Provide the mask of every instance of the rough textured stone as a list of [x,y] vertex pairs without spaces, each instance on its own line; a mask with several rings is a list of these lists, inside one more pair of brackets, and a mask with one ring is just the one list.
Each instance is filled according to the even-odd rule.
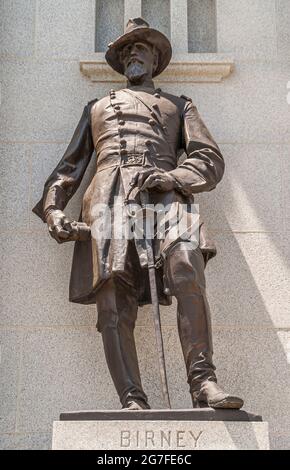
[[[290,197],[290,163],[289,159],[290,145],[288,144],[284,144],[281,149],[282,169],[282,187],[283,209],[283,220],[284,224],[282,225],[282,229],[286,231],[289,235],[290,229],[290,207],[289,203]],[[290,110],[290,105],[289,108]]]
[[[87,86],[86,79],[80,75],[78,62],[52,61],[42,59],[38,61],[5,61],[1,63],[2,100],[0,110],[1,127],[0,134],[0,139],[7,141],[24,141],[67,142],[71,139],[72,133],[80,118],[84,107],[88,101],[100,95],[100,87],[92,87],[91,92]],[[106,90],[111,86],[106,84]]]
[[192,98],[207,126],[218,143],[277,143],[289,141],[289,130],[290,108],[286,100],[287,90],[286,85],[289,80],[289,68],[277,62],[242,62],[236,61],[234,72],[223,82],[216,86],[209,84],[202,84],[194,87],[190,84],[182,83],[182,87],[171,84],[166,84],[166,89],[170,92],[178,94],[183,93]]
[[171,0],[170,5],[171,32],[171,42],[173,51],[173,55],[178,54],[178,55],[183,54],[188,52],[188,45],[187,10],[187,0]]
[[229,52],[234,53],[236,57],[255,58],[265,57],[268,58],[277,56],[277,49],[276,45],[277,41],[276,31],[274,18],[276,14],[275,7],[275,2],[271,0],[245,0],[242,2],[232,2],[232,0],[218,0],[217,5],[217,22],[218,48],[219,52]]
[[2,143],[0,146],[0,158],[1,162],[0,175],[0,196],[1,200],[0,217],[0,227],[1,231],[13,229],[28,229],[29,211],[29,155],[27,146],[18,144],[6,144]]
[[289,56],[290,30],[289,26],[290,22],[290,4],[288,0],[276,0],[276,16],[277,32],[278,54],[287,60],[288,60]]
[[218,378],[221,385],[232,393],[237,394],[245,399],[244,408],[248,411],[262,415],[264,420],[269,422],[269,428],[271,448],[275,446],[273,442],[277,442],[276,435],[281,433],[282,428],[284,434],[290,436],[289,416],[286,410],[290,405],[289,389],[290,385],[289,364],[283,347],[275,329],[261,328],[235,329],[214,329],[214,335],[215,363],[217,367]]
[[201,2],[198,0],[187,0],[188,10],[188,52],[217,52],[216,12],[216,0],[204,0]]
[[22,334],[16,331],[5,329],[0,329],[0,392],[1,396],[0,407],[0,433],[10,433],[15,432],[17,407],[17,394],[19,374]]
[[243,450],[267,450],[269,446],[267,423],[210,422],[166,421],[117,421],[113,423],[104,421],[59,421],[54,424],[52,449],[57,450],[65,450],[74,449],[79,450],[108,449],[121,450],[152,449],[161,450],[170,449],[219,450],[223,449],[230,450],[238,449]]
[[25,0],[25,8],[22,0],[1,0],[0,7],[0,16],[1,20],[0,31],[0,55],[7,56],[14,55],[26,57],[34,54],[35,15],[36,0]]
[[170,39],[170,0],[142,0],[142,17],[149,23],[151,27],[161,31]]
[[124,0],[96,0],[96,52],[106,51],[109,43],[115,40],[115,39],[123,34]]
[[142,0],[124,0],[124,25],[125,27],[129,18],[133,18],[140,17],[142,13],[141,11],[142,7]]
[[94,306],[82,306],[68,302],[68,290],[73,244],[58,245],[49,235],[45,225],[43,223],[43,229],[33,235],[28,233],[6,234],[1,235],[1,259],[5,269],[5,275],[2,280],[0,289],[2,304],[1,318],[0,322],[1,326],[33,326],[96,325],[96,311]]
[[0,449],[5,450],[51,450],[51,442],[52,438],[51,433],[20,434],[8,434],[0,436]]
[[19,431],[27,433],[39,431],[51,431],[52,421],[57,418],[62,411],[73,409],[81,409],[102,408],[104,403],[110,408],[119,408],[118,399],[115,394],[105,362],[101,341],[101,337],[94,328],[60,330],[50,329],[27,332],[24,339],[23,369],[21,387],[19,420]]
[[36,52],[39,56],[43,55],[47,57],[77,58],[84,54],[94,51],[94,13],[93,2],[90,0],[38,0],[38,7],[36,36]]
[[286,236],[270,233],[254,233],[250,234],[244,233],[236,234],[224,233],[219,235],[215,234],[218,251],[216,258],[210,261],[206,269],[209,300],[212,312],[213,322],[216,326],[241,328],[246,327],[255,329],[261,326],[271,329],[275,328],[289,328],[289,262],[289,248]]
[[201,214],[207,222],[207,227],[213,230],[231,231],[270,231],[277,232],[281,227],[283,218],[282,211],[282,187],[281,160],[282,146],[278,144],[225,144],[220,146],[224,157],[226,169],[223,180],[217,187],[214,194],[210,192],[198,195],[196,200],[200,205]]

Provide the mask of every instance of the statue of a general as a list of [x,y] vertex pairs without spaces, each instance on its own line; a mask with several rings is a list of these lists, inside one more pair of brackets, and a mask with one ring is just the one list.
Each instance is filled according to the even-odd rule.
[[[147,397],[142,387],[134,338],[134,329],[138,306],[151,303],[150,283],[142,246],[133,238],[108,236],[104,228],[109,220],[105,212],[96,210],[100,205],[110,208],[110,223],[120,223],[119,210],[113,205],[116,197],[123,208],[131,197],[138,201],[139,194],[147,192],[151,204],[192,204],[194,194],[214,189],[223,176],[224,162],[219,148],[201,119],[191,99],[184,96],[176,96],[155,88],[152,79],[160,74],[169,64],[172,52],[169,40],[160,32],[151,28],[141,17],[129,20],[124,34],[108,46],[105,59],[112,68],[127,77],[127,88],[110,91],[109,95],[99,100],[95,99],[87,104],[64,156],[46,181],[42,198],[33,210],[48,226],[50,234],[59,243],[76,240],[70,281],[70,301],[85,304],[96,303],[98,312],[97,328],[101,332],[108,366],[123,409],[150,409]],[[191,240],[180,237],[159,243],[153,239],[158,302],[169,306],[172,296],[176,296],[178,307],[177,314],[178,326],[193,406],[219,408],[241,408],[243,400],[224,392],[217,384],[213,356],[209,308],[206,296],[204,270],[206,263],[215,253],[215,246],[206,234],[204,223],[199,221],[199,242],[196,247]],[[84,196],[79,223],[68,220],[63,211],[78,187],[94,151],[97,157],[95,174]],[[91,227],[98,227],[98,236],[87,235]],[[178,158],[185,151],[186,159],[180,164]]]

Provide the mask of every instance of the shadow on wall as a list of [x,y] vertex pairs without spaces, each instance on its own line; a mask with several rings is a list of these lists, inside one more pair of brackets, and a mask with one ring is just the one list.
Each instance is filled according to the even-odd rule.
[[[218,256],[208,264],[207,272],[208,294],[212,312],[215,356],[219,381],[230,391],[241,395],[245,400],[245,410],[262,415],[264,420],[269,422],[270,446],[274,448],[288,448],[290,436],[289,408],[290,404],[290,384],[289,363],[287,359],[287,340],[289,345],[290,335],[285,331],[279,331],[279,326],[287,325],[287,276],[289,249],[286,239],[280,233],[233,233],[224,212],[219,208],[219,223],[223,226],[223,230],[213,234],[218,246]],[[202,196],[200,196],[201,209],[205,220],[216,219],[216,213],[212,214],[210,205],[206,204],[205,210],[202,209]],[[227,185],[229,199],[234,201],[234,185]],[[255,211],[257,204],[256,200],[248,200],[251,211]],[[259,209],[255,215],[259,218]],[[212,192],[208,197],[213,196]]]

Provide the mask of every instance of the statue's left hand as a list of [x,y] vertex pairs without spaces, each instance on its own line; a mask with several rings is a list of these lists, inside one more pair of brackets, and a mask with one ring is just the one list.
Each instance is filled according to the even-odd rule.
[[158,191],[164,192],[169,191],[173,189],[177,186],[175,178],[168,172],[162,169],[150,168],[136,174],[131,182],[132,186],[137,186],[141,191],[154,188]]

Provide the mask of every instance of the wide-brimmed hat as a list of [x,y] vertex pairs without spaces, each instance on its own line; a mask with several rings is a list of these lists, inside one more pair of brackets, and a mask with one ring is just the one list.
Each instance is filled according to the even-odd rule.
[[140,18],[134,18],[129,20],[126,26],[124,34],[108,45],[108,49],[105,56],[108,63],[112,68],[121,74],[124,74],[124,66],[120,61],[119,52],[125,45],[134,41],[146,41],[153,45],[155,45],[159,53],[159,57],[157,69],[153,72],[153,77],[158,75],[166,68],[170,61],[172,54],[172,50],[170,42],[166,36],[161,32],[150,27],[148,23],[144,19],[139,17]]

